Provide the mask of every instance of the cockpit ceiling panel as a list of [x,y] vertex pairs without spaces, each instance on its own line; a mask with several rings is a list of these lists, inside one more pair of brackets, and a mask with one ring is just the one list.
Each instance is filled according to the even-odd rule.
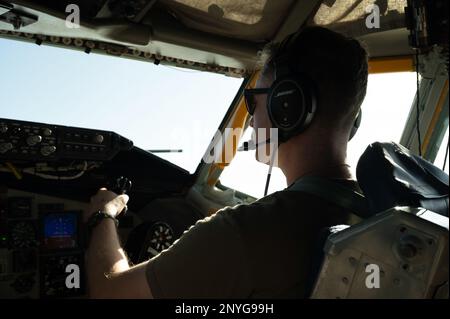
[[280,27],[296,1],[292,0],[203,0],[163,0],[161,1],[185,26],[195,29],[214,34],[253,41],[266,41],[271,40]]
[[202,12],[220,19],[237,22],[250,25],[258,23],[262,18],[264,13],[263,10],[267,4],[267,0],[252,0],[250,1],[246,0],[242,1],[230,0],[207,0],[203,1],[193,0],[166,0],[168,5],[177,3],[193,9],[199,10]]
[[[15,28],[10,24],[0,21],[0,37],[73,48],[87,52],[111,54],[122,57],[129,57],[152,62],[202,70],[241,77],[250,74],[262,65],[261,53],[265,44],[273,41],[277,42],[296,30],[306,22],[310,25],[320,25],[359,39],[366,43],[371,57],[380,57],[412,54],[408,42],[408,32],[405,27],[404,10],[407,0],[200,0],[5,0],[24,14],[38,17],[36,22]],[[80,7],[81,21],[79,28],[68,28],[66,24],[67,13],[65,5],[74,3]],[[380,28],[368,28],[365,22],[372,6],[376,4],[380,14]]]

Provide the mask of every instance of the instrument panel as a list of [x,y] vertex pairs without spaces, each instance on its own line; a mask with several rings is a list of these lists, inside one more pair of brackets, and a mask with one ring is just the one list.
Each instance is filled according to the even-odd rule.
[[[82,210],[85,204],[17,191],[9,190],[0,195],[0,292],[0,298],[41,298],[64,297],[79,297],[85,294],[85,287],[84,278],[80,275],[84,274],[84,248],[83,231],[81,227]],[[69,274],[66,270],[69,265],[75,265],[80,269],[79,288],[67,288],[66,279]]]
[[[85,296],[86,292],[84,261],[85,241],[85,230],[82,223],[82,212],[86,205],[82,202],[39,194],[40,188],[34,185],[36,192],[21,191],[10,187],[7,178],[2,179],[0,190],[0,298],[16,299],[21,298],[79,298]],[[79,176],[90,168],[87,164],[95,163],[94,167],[98,167],[114,158],[120,152],[129,150],[134,146],[131,141],[113,132],[6,119],[0,119],[0,162],[2,171],[8,178],[8,168],[14,167],[17,186],[29,185],[34,181],[24,177],[33,176],[42,180],[53,181],[52,188],[60,188],[64,179],[75,183]],[[86,166],[70,164],[84,161]],[[73,170],[78,174],[70,175]]]
[[[0,299],[20,299],[85,298],[87,293],[85,273],[84,258],[86,243],[86,233],[82,221],[82,212],[88,204],[49,196],[9,189],[5,192],[0,193]],[[134,214],[129,212],[118,231],[121,238],[126,238],[133,228],[138,220]]]
[[129,140],[113,132],[47,124],[5,119],[0,119],[0,159],[15,160],[36,160],[55,161],[64,159],[101,160],[111,160],[120,151],[129,150],[133,147],[133,143]]
[[[82,219],[82,213],[90,197],[101,187],[107,187],[117,192],[114,187],[123,175],[133,180],[133,188],[130,193],[129,212],[121,218],[118,233],[131,262],[138,262],[150,258],[171,245],[187,227],[201,217],[195,208],[185,202],[183,198],[186,190],[194,182],[194,177],[184,170],[148,152],[133,146],[131,141],[113,132],[7,119],[0,118],[0,299],[28,299],[87,298],[84,258],[86,246],[86,233]],[[163,205],[152,206],[164,197]]]

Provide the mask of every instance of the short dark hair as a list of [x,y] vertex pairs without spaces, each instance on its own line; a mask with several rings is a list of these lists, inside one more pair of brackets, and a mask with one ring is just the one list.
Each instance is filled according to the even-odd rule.
[[368,59],[367,52],[358,41],[322,27],[309,27],[300,31],[298,35],[294,35],[288,45],[283,45],[273,48],[271,56],[265,67],[263,73],[274,71],[274,60],[281,55],[288,54],[289,66],[293,71],[305,74],[313,80],[317,89],[318,105],[316,116],[326,125],[348,125],[352,124],[365,97],[368,78]]

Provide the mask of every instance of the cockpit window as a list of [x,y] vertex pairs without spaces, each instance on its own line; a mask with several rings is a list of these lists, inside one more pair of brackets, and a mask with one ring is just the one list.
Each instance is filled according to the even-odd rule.
[[333,1],[323,1],[319,9],[314,17],[314,22],[315,24],[324,26],[360,20],[364,20],[369,12],[371,12],[373,5],[377,5],[380,15],[387,18],[395,18],[399,15],[404,14],[404,9],[407,4],[407,0],[394,0],[382,1],[382,3],[372,0],[335,0]]
[[[401,73],[375,74],[369,76],[367,94],[362,106],[362,119],[360,127],[356,135],[348,144],[347,160],[350,165],[355,176],[357,161],[369,144],[376,141],[385,142],[394,141],[399,143],[416,91],[416,74],[412,72],[403,72]],[[222,184],[258,198],[263,196],[268,166],[255,162],[255,151],[243,153],[238,153],[228,168],[226,168],[221,177]],[[274,168],[271,179],[269,193],[281,190],[287,186],[282,172],[278,169]],[[247,129],[244,138],[250,139],[251,129]]]
[[167,3],[174,2],[196,9],[206,12],[212,15],[217,14],[218,18],[222,18],[246,24],[253,24],[257,23],[261,20],[267,0],[254,0],[250,2],[249,1],[223,0],[209,0],[205,1],[181,0],[174,0],[170,1],[166,0]]
[[0,79],[1,97],[0,118],[6,118],[114,131],[132,140],[135,145],[145,150],[182,150],[182,153],[154,153],[191,172],[194,172],[241,84],[243,80],[210,73],[179,69],[94,54],[88,55],[80,52],[33,45],[7,40],[0,40]]

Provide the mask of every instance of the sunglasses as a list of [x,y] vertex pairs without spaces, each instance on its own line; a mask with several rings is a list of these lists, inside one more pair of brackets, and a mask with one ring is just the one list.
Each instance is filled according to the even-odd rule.
[[253,116],[257,103],[255,97],[255,95],[265,94],[267,95],[268,94],[270,89],[268,88],[258,88],[254,89],[245,89],[244,92],[245,106],[246,104],[247,112],[252,116]]

